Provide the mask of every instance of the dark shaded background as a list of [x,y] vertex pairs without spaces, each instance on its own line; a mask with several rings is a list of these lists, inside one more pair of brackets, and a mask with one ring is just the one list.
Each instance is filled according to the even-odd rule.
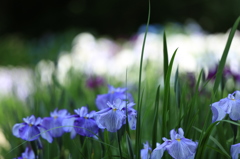
[[[34,66],[42,59],[48,59],[56,62],[60,52],[65,51],[70,52],[72,47],[72,39],[79,33],[85,31],[91,32],[96,36],[101,36],[106,35],[113,38],[123,37],[127,38],[136,33],[139,27],[147,22],[148,8],[148,0],[4,0],[0,2],[0,65],[21,66]],[[240,14],[240,0],[151,0],[151,18],[150,23],[163,25],[169,22],[174,22],[183,24],[190,19],[196,21],[206,31],[210,33],[225,32],[232,27],[234,22]]]
[[[19,1],[13,0],[4,0],[0,6],[0,35],[13,34],[19,34],[28,37],[35,37],[50,32],[60,32],[72,28],[95,31],[100,34],[107,34],[113,36],[123,35],[128,35],[136,31],[140,25],[146,23],[148,8],[148,0],[66,0],[23,0]],[[186,19],[192,18],[201,25],[203,29],[209,32],[224,32],[231,27],[236,19],[240,14],[240,0],[160,0],[152,0],[151,3],[151,23],[158,23],[163,24],[169,21],[184,23]]]

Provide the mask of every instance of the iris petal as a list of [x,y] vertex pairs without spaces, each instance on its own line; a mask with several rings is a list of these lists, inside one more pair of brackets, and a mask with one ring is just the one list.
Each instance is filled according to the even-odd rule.
[[213,114],[212,118],[212,122],[215,122],[221,120],[226,116],[226,112],[221,108],[217,105],[212,105],[211,108]]
[[240,101],[238,101],[240,100],[236,101],[234,105],[232,105],[231,113],[229,115],[232,120],[240,120]]
[[62,136],[62,135],[64,132],[62,126],[62,120],[61,118],[57,118],[47,117],[48,118],[44,118],[42,124],[46,129],[46,130],[50,130],[49,131],[53,137],[58,137]]
[[75,120],[74,123],[74,128],[77,133],[83,136],[92,137],[96,134],[97,134],[99,129],[95,121],[96,120],[90,119],[78,118],[80,119]]
[[19,129],[20,129],[26,125],[27,124],[21,123],[19,124],[15,124],[12,129],[12,131],[13,135],[20,138]]
[[164,142],[164,143],[160,145],[160,143],[153,151],[151,157],[151,159],[161,159],[163,155],[165,150],[167,149],[165,148],[167,144],[167,142]]
[[49,131],[48,132],[45,128],[41,127],[38,127],[40,131],[41,135],[41,137],[45,139],[50,143],[52,143],[53,139]]
[[20,128],[19,131],[20,138],[21,138],[28,141],[32,141],[37,139],[38,137],[39,139],[40,133],[39,129],[35,126],[33,126],[25,125],[25,126]]
[[191,150],[194,148],[195,148],[196,151],[197,144],[196,146],[195,144],[193,148],[192,145],[187,145],[190,143],[185,143],[184,141],[180,140],[181,141],[175,140],[174,140],[170,143],[172,144],[167,145],[166,147],[168,151],[168,152],[173,158],[178,159],[185,159],[191,156],[196,152]]
[[104,127],[109,131],[111,132],[115,132],[119,129],[121,128],[122,124],[123,124],[126,117],[124,113],[122,111],[118,110],[109,110],[109,111],[100,115],[99,116],[97,121],[97,125],[98,123]]
[[238,158],[240,151],[240,143],[236,144],[231,146],[231,151],[230,149],[231,153],[232,159],[238,159]]

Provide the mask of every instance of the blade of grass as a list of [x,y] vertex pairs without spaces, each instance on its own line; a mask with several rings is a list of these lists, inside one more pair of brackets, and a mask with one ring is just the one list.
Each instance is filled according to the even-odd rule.
[[131,140],[128,134],[126,132],[126,137],[127,143],[128,153],[129,155],[127,156],[131,159],[134,159],[134,154],[132,145]]
[[171,74],[173,63],[177,50],[177,48],[174,52],[174,54],[172,56],[170,63],[168,67],[168,70],[165,82],[164,89],[164,93],[163,108],[163,112],[162,116],[163,118],[162,127],[163,125],[162,130],[162,137],[165,136],[167,136],[167,113],[169,110],[169,103],[170,87],[170,80]]
[[120,157],[122,159],[123,157],[122,156],[122,152],[120,140],[121,140],[120,137],[120,135],[118,131],[117,132],[116,134],[117,136],[118,145]]
[[[229,154],[227,152],[222,145],[222,143],[221,145],[219,141],[218,143],[218,140],[213,137],[214,136],[209,135],[209,138],[219,147],[221,151],[219,151],[223,153],[221,154],[224,154],[227,158],[231,158]],[[198,132],[202,133],[203,131],[201,129],[194,127],[192,127],[198,131]]]
[[142,70],[143,58],[145,46],[147,33],[148,32],[148,28],[150,20],[150,13],[151,11],[150,0],[149,1],[149,5],[148,16],[146,28],[144,37],[143,42],[141,54],[140,64],[139,73],[138,94],[138,102],[137,111],[138,109],[137,121],[136,138],[136,150],[135,148],[136,154],[136,158],[139,159],[140,159],[140,154],[141,138],[141,133],[140,135],[141,125],[140,127],[141,123],[140,117],[141,115],[141,104],[140,102],[141,98],[140,100],[141,92],[141,86]]
[[[179,78],[178,67],[175,74],[174,89],[174,91],[176,95],[174,96],[176,96],[176,100],[177,108],[180,108],[180,97],[181,99],[180,94],[180,87]],[[181,114],[182,113],[178,114],[181,115]]]
[[156,94],[155,102],[154,115],[153,125],[152,132],[152,149],[155,149],[156,148],[157,136],[158,121],[159,115],[158,117],[159,112],[158,114],[159,102],[160,86],[158,86]]
[[214,94],[215,94],[218,88],[221,81],[222,76],[224,67],[226,62],[227,57],[233,38],[238,26],[239,26],[240,21],[240,17],[238,17],[233,26],[233,28],[232,28],[228,37],[228,39],[224,50],[220,61],[216,75],[216,77],[213,89]]
[[168,54],[167,43],[165,31],[164,30],[163,39],[163,55],[164,59],[163,63],[164,73],[164,83],[167,75],[168,65]]

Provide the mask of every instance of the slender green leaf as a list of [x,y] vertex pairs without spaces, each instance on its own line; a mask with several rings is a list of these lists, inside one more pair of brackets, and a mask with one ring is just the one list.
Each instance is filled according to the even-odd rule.
[[213,90],[214,94],[215,94],[218,88],[221,81],[222,76],[224,67],[226,62],[227,57],[231,44],[232,41],[235,33],[240,22],[240,17],[238,17],[234,24],[232,29],[231,30],[229,35],[228,38],[226,45],[221,58],[218,68],[215,81]]
[[126,132],[126,138],[128,151],[129,157],[130,159],[134,159],[134,154],[131,140],[128,134]]
[[163,108],[163,112],[162,117],[163,115],[162,130],[162,135],[165,136],[167,135],[167,113],[169,110],[169,105],[168,100],[169,102],[170,88],[170,79],[173,63],[177,50],[177,48],[174,52],[174,54],[172,56],[170,63],[168,67],[168,70],[165,82],[164,89],[164,93]]
[[167,75],[168,65],[168,54],[167,43],[165,31],[164,30],[163,39],[163,55],[164,59],[163,63],[164,73],[164,83]]
[[159,96],[160,86],[158,86],[156,94],[155,102],[154,115],[153,123],[152,134],[152,149],[155,149],[157,141],[157,134],[158,136],[157,132],[158,124],[159,114],[158,116],[159,112],[158,114],[159,104]]
[[142,49],[140,61],[139,75],[138,88],[138,104],[137,111],[138,109],[137,122],[136,139],[136,158],[139,159],[140,159],[140,154],[141,138],[141,133],[140,135],[141,127],[141,122],[140,118],[141,114],[141,104],[140,102],[141,98],[140,100],[141,92],[141,84],[142,72],[143,58],[145,46],[147,33],[148,32],[148,28],[150,20],[150,14],[151,10],[150,1],[149,2],[149,7],[147,23],[145,33],[143,42],[142,47]]
[[[232,158],[230,156],[219,141],[213,137],[214,136],[209,135],[209,138],[219,147],[221,151],[227,158]],[[194,128],[201,133],[204,132],[200,129],[195,127],[192,128]]]

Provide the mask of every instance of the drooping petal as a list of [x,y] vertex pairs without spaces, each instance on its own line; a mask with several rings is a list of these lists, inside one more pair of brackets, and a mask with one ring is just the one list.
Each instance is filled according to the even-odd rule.
[[20,128],[19,130],[19,134],[20,138],[21,138],[27,141],[32,141],[37,139],[38,137],[39,139],[40,133],[40,132],[38,128],[36,127],[38,126],[31,125],[33,126],[26,125],[25,126]]
[[178,159],[185,159],[195,154],[197,146],[198,145],[194,142],[188,139],[184,138],[176,140],[172,140],[170,145],[169,143],[166,147],[166,148],[168,151],[168,152],[173,158]]
[[101,110],[105,108],[108,108],[107,103],[109,101],[108,96],[108,94],[104,94],[100,95],[97,95],[96,101],[96,105],[99,110]]
[[133,111],[128,114],[128,121],[130,129],[135,130],[136,130],[137,115],[136,111],[133,110]]
[[212,119],[212,123],[218,121],[222,120],[226,115],[226,113],[222,108],[217,105],[212,105],[211,108],[213,114]]
[[126,118],[125,114],[122,111],[118,110],[110,110],[107,112],[99,115],[96,121],[98,125],[99,124],[102,125],[104,127],[109,131],[111,132],[115,132],[122,127],[123,124]]
[[49,131],[44,128],[40,126],[38,127],[39,131],[40,129],[41,137],[45,139],[50,143],[52,143],[53,139]]
[[74,123],[74,128],[77,133],[83,136],[92,137],[96,134],[97,134],[99,129],[94,119],[87,119],[83,118],[79,118],[75,120]]
[[231,151],[230,149],[232,159],[238,159],[238,157],[240,153],[240,143],[236,144],[231,146]]
[[13,135],[19,138],[20,138],[19,130],[27,124],[21,123],[17,123],[19,124],[16,124],[13,126],[12,131]]
[[76,133],[75,129],[72,129],[71,133],[70,131],[70,135],[71,139],[75,138],[76,134],[77,136],[77,131]]
[[230,113],[229,114],[230,118],[233,120],[238,121],[236,120],[240,120],[240,101],[238,100],[236,100],[234,105],[232,105],[232,108]]
[[164,153],[164,152],[166,149],[167,142],[162,143],[164,144],[157,144],[157,146],[153,151],[151,155],[151,159],[161,159]]
[[46,130],[49,130],[50,134],[51,132],[52,137],[58,137],[62,136],[62,135],[64,132],[62,125],[62,118],[59,118],[47,117],[45,118],[44,118],[42,122],[42,126],[46,128]]
[[74,120],[77,118],[73,116],[63,119],[62,123],[63,129],[65,132],[71,132],[74,128]]

